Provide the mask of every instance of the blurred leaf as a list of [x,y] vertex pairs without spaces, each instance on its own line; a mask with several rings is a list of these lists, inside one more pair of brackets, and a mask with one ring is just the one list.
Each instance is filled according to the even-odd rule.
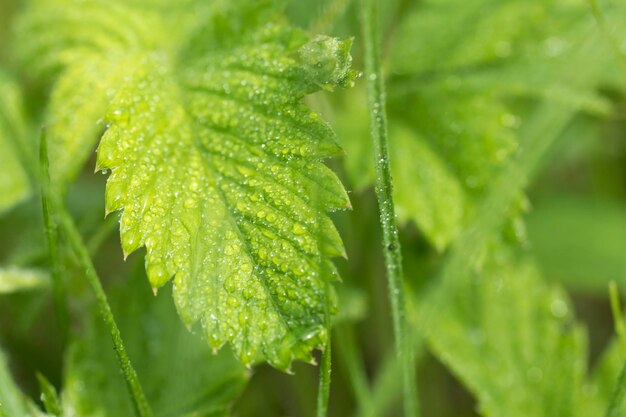
[[[598,34],[596,26],[585,5],[567,0],[485,0],[466,2],[447,0],[430,0],[417,3],[404,16],[396,30],[390,52],[388,83],[388,105],[391,161],[398,212],[405,221],[413,220],[435,248],[443,250],[474,217],[476,205],[499,172],[513,157],[520,142],[520,128],[531,116],[538,100],[549,101],[575,112],[583,110],[606,116],[611,110],[611,103],[596,91],[607,66],[602,66],[590,76],[574,78],[562,75],[572,70],[580,45],[591,33]],[[372,184],[371,153],[365,132],[365,113],[359,93],[352,93],[338,108],[340,137],[348,155],[346,161],[347,173],[358,190]],[[525,198],[520,194],[510,212],[507,227],[513,240],[523,240],[523,224],[519,216],[526,208]],[[607,47],[598,35],[595,47],[606,55]]]
[[13,267],[4,268],[0,267],[0,294],[10,293],[20,291],[36,289],[49,286],[50,282],[50,277],[47,271],[34,269],[29,269]]
[[560,281],[574,289],[592,291],[601,294],[605,293],[609,281],[614,280],[626,285],[626,211],[624,205],[615,201],[558,195],[539,201],[528,218],[529,239],[546,276]]
[[584,331],[574,321],[571,305],[561,288],[544,284],[532,262],[514,260],[509,252],[502,252],[497,259],[488,260],[481,274],[475,274],[472,279],[461,280],[447,299],[434,307],[438,311],[424,336],[437,357],[456,374],[476,396],[483,414],[490,417],[539,416],[580,416],[578,408],[586,364],[586,341]]
[[[240,394],[248,380],[247,372],[226,349],[216,355],[201,338],[190,333],[180,322],[173,304],[171,290],[168,285],[155,297],[147,284],[143,274],[135,274],[111,291],[110,301],[129,355],[142,383],[149,401],[157,417],[199,416],[226,416],[234,399]],[[133,415],[133,409],[115,358],[109,335],[96,312],[92,312],[86,323],[84,334],[75,340],[69,350],[62,397],[65,415],[80,417],[128,416]]]
[[9,209],[26,198],[30,193],[30,187],[29,180],[20,160],[18,144],[24,139],[24,131],[21,96],[17,84],[0,70],[0,213]]

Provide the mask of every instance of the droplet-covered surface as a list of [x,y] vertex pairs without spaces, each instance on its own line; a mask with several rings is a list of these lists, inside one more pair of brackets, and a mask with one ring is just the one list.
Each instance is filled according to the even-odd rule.
[[[282,369],[288,369],[292,359],[312,360],[310,351],[325,344],[324,314],[334,303],[327,298],[326,286],[337,276],[329,257],[345,255],[342,242],[326,211],[349,208],[348,196],[336,176],[320,160],[340,152],[331,128],[300,101],[306,94],[351,83],[349,42],[322,36],[310,38],[282,23],[278,15],[266,21],[249,21],[243,3],[224,15],[203,15],[206,28],[194,21],[189,32],[163,42],[148,35],[169,28],[173,18],[149,13],[146,20],[162,29],[144,32],[146,23],[133,7],[127,7],[125,18],[136,31],[136,39],[115,31],[114,36],[134,46],[121,52],[114,40],[96,41],[87,56],[94,55],[117,74],[99,79],[98,95],[107,110],[101,118],[106,129],[98,148],[98,166],[111,171],[106,190],[106,212],[123,210],[120,222],[122,246],[126,255],[145,245],[147,274],[153,288],[159,288],[174,277],[174,297],[181,317],[188,326],[202,333],[215,350],[229,342],[236,354],[246,365],[265,360]],[[83,64],[70,63],[65,75]],[[72,57],[77,48],[72,44],[65,52]],[[100,3],[87,2],[89,8]]]

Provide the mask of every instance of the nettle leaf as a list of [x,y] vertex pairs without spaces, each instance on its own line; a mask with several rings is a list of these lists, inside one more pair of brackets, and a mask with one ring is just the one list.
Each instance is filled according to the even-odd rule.
[[[72,2],[74,10],[66,14],[64,10],[34,9],[26,19],[23,27],[39,27],[41,37],[31,50],[41,52],[46,67],[65,66],[53,94],[82,94],[95,79],[98,85],[92,109],[80,115],[80,124],[95,124],[100,106],[108,108],[103,118],[106,128],[98,149],[98,167],[111,171],[106,190],[106,211],[124,210],[121,219],[122,246],[126,255],[145,245],[147,274],[153,288],[157,289],[174,277],[174,296],[180,315],[188,327],[198,327],[216,350],[229,341],[238,357],[246,364],[265,361],[286,370],[293,358],[311,360],[311,350],[325,343],[324,315],[328,307],[334,311],[334,295],[326,287],[337,276],[329,257],[345,255],[342,242],[326,211],[349,208],[348,196],[336,176],[320,161],[341,151],[329,126],[300,101],[307,94],[350,84],[354,77],[349,52],[351,42],[323,36],[311,37],[285,23],[279,14],[257,2],[242,2],[217,13],[208,6],[139,8],[117,3],[109,15],[109,2]],[[70,89],[65,77],[82,77],[78,90]],[[88,13],[79,20],[75,18],[84,7]],[[119,75],[108,73],[112,67]]]
[[19,156],[19,147],[24,138],[24,121],[22,111],[21,95],[17,84],[0,70],[0,212],[7,210],[25,199],[30,193],[30,187],[29,180]]

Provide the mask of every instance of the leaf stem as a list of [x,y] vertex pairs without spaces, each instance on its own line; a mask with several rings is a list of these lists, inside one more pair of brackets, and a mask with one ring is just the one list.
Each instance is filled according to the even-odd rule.
[[[325,293],[324,323],[327,333],[326,345],[322,355],[322,361],[319,373],[319,381],[317,401],[317,417],[326,417],[328,414],[328,408],[330,392],[332,365],[332,327],[330,307],[331,291],[330,285],[327,280],[324,287]],[[325,276],[325,268],[323,263],[320,263],[321,275]],[[321,231],[318,228],[318,233]]]
[[47,254],[51,270],[54,303],[59,327],[63,344],[65,345],[68,339],[69,329],[69,317],[66,293],[62,275],[62,264],[58,244],[58,230],[57,223],[50,205],[50,200],[46,197],[53,194],[49,173],[49,163],[47,155],[47,142],[45,129],[42,129],[40,137],[40,173],[42,192],[42,202],[43,218],[47,243]]
[[383,233],[383,249],[386,267],[393,323],[396,352],[402,365],[404,412],[407,417],[413,417],[418,415],[416,388],[414,373],[415,364],[409,339],[406,312],[401,251],[392,192],[392,182],[387,141],[387,125],[385,101],[385,88],[381,68],[379,47],[380,43],[380,36],[377,19],[376,21],[378,0],[362,0],[362,23],[367,83],[368,103],[370,115],[370,125],[375,157],[376,179],[375,189],[380,213],[380,221]]
[[318,390],[317,405],[317,417],[326,417],[328,413],[328,408],[330,391],[331,375],[331,341],[330,328],[328,331],[328,337],[326,346],[322,355],[322,360],[320,370],[319,386]]
[[[43,187],[43,195],[44,205],[54,216],[49,217],[52,223],[58,221],[61,229],[68,240],[71,247],[76,254],[79,262],[85,272],[87,280],[93,290],[103,319],[110,333],[116,354],[134,404],[135,412],[138,417],[152,417],[152,412],[147,401],[136,372],[132,365],[125,349],[119,329],[116,323],[105,293],[90,257],[89,253],[72,219],[63,205],[58,199],[58,195],[51,192],[50,183]],[[41,137],[40,154],[42,169],[45,173],[44,182],[49,181],[47,147],[45,134]]]

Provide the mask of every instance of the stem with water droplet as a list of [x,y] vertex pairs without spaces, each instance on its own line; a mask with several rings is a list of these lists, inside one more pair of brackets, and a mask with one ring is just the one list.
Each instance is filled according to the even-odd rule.
[[376,184],[375,189],[379,207],[381,224],[383,232],[383,248],[388,282],[390,303],[391,304],[396,352],[402,365],[403,395],[405,416],[410,417],[418,416],[414,358],[409,339],[406,312],[401,251],[392,192],[392,182],[387,141],[387,125],[385,101],[385,89],[382,76],[379,47],[380,43],[380,35],[376,19],[378,0],[361,0],[361,15],[364,44],[365,64],[371,133],[374,149],[376,173]]
[[[71,217],[59,199],[58,195],[52,192],[49,181],[47,145],[45,134],[42,134],[40,148],[40,161],[43,173],[42,180],[44,184],[42,188],[42,196],[44,209],[49,213],[49,220],[55,231],[59,225],[71,247],[77,256],[80,264],[85,271],[87,280],[93,290],[103,319],[111,335],[115,351],[138,417],[152,417],[152,412],[147,401],[136,372],[131,363],[123,343],[122,338],[99,278],[96,273],[88,251]],[[51,237],[56,238],[56,234]]]

